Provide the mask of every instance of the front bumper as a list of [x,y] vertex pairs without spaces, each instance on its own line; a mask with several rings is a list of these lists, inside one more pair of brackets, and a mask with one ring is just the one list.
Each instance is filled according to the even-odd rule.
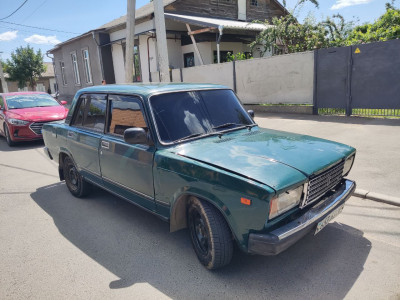
[[249,235],[248,248],[248,252],[253,254],[268,255],[277,255],[295,243],[312,230],[316,230],[316,225],[333,211],[338,208],[348,200],[356,188],[356,183],[349,180],[344,180],[342,184],[335,193],[320,201],[300,217],[281,227],[269,233],[263,234],[252,233]]

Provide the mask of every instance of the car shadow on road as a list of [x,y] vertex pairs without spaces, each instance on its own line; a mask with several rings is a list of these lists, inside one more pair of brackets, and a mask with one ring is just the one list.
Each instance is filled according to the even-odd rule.
[[14,146],[10,147],[7,143],[5,138],[1,136],[0,137],[0,152],[3,151],[7,152],[12,151],[17,151],[33,149],[40,148],[44,147],[44,143],[43,140],[20,142],[16,143]]
[[[282,254],[273,257],[253,256],[247,255],[237,250],[230,265],[217,271],[208,271],[198,262],[190,243],[187,230],[170,234],[168,224],[149,213],[102,190],[96,189],[92,195],[84,199],[77,199],[70,195],[64,183],[58,183],[37,189],[30,197],[52,218],[60,233],[84,253],[121,279],[107,283],[110,289],[127,288],[138,283],[147,283],[169,297],[198,299],[211,298],[252,298],[343,299],[360,275],[371,248],[371,242],[363,237],[363,233],[357,229],[338,223],[330,224],[316,236],[308,236]],[[63,263],[62,256],[59,264]]]

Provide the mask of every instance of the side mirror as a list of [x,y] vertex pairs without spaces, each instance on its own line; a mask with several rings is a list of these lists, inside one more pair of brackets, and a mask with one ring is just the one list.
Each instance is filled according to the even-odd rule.
[[66,105],[68,102],[64,100],[60,101],[61,105]]
[[253,118],[255,117],[254,111],[253,110],[249,110],[247,111],[249,115]]
[[147,145],[150,144],[150,141],[147,135],[145,130],[142,128],[129,128],[124,131],[124,141],[130,144],[143,144]]

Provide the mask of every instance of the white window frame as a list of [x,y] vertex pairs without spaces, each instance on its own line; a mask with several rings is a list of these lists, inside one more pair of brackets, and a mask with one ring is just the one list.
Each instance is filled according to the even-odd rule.
[[64,61],[60,61],[60,66],[61,72],[62,82],[65,87],[67,84],[66,76],[65,71],[65,65]]
[[69,53],[71,54],[71,58],[73,69],[74,76],[75,80],[75,85],[81,85],[79,70],[77,55],[76,51]]
[[83,50],[82,48],[82,57],[85,74],[86,83],[91,84],[93,84],[93,80],[92,76],[90,60],[90,56],[88,48],[84,48]]

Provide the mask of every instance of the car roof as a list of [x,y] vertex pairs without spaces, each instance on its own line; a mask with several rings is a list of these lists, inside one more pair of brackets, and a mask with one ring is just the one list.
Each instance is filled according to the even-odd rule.
[[79,93],[94,93],[98,92],[105,93],[120,93],[135,94],[140,96],[147,97],[154,94],[163,93],[175,92],[182,91],[205,90],[210,89],[229,89],[231,88],[222,85],[208,84],[186,83],[135,83],[135,84],[113,85],[103,85],[85,88],[80,90]]

